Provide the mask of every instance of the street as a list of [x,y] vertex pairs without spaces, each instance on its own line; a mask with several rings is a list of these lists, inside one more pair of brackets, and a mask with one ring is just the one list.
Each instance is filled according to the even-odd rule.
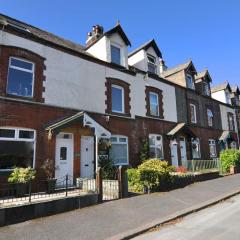
[[240,240],[240,229],[239,225],[240,219],[240,195],[239,195],[224,202],[208,208],[194,214],[189,215],[175,224],[164,226],[156,231],[147,233],[133,239],[136,240],[176,240],[174,239],[183,240],[199,240],[205,239],[208,240]]

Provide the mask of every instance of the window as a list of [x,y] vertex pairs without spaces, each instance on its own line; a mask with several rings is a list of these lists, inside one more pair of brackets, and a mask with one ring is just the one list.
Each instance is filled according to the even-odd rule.
[[13,95],[25,97],[33,97],[33,93],[34,75],[34,64],[31,62],[16,58],[10,57],[8,73],[7,93]]
[[213,114],[211,110],[209,109],[207,109],[207,116],[208,122],[208,126],[213,126]]
[[35,131],[33,130],[13,128],[0,128],[0,170],[10,170],[14,168],[15,167],[34,167],[35,149]]
[[190,104],[190,111],[191,123],[197,123],[196,110],[196,106],[194,104]]
[[111,139],[111,143],[110,156],[112,159],[115,165],[128,165],[128,138],[124,136],[112,136]]
[[235,131],[234,116],[232,113],[228,113],[229,130],[231,131]]
[[230,93],[227,89],[227,91],[225,91],[226,101],[227,104],[231,104],[231,98]]
[[112,85],[112,112],[123,113],[124,113],[124,89],[121,87],[116,85]]
[[150,110],[150,115],[155,116],[159,116],[159,103],[158,94],[153,92],[149,92],[149,96]]
[[164,158],[163,149],[163,140],[161,135],[154,134],[150,134],[149,137],[149,149],[150,157],[153,158],[157,158],[162,159]]
[[216,157],[217,156],[216,147],[216,141],[212,139],[209,139],[209,145],[210,157]]
[[156,74],[157,73],[156,58],[154,56],[148,55],[147,54],[148,64],[148,70],[151,74],[152,73]]
[[187,87],[193,89],[195,88],[194,85],[193,79],[191,75],[187,75],[186,80],[187,78]]
[[67,147],[61,147],[60,150],[60,160],[64,160],[63,161],[67,160]]
[[111,45],[111,62],[119,65],[121,64],[121,49],[118,47]]
[[205,82],[204,81],[203,86],[204,95],[209,96],[210,96],[210,93],[209,84]]
[[194,139],[192,139],[192,155],[193,159],[197,159],[201,157],[200,146],[200,142],[198,138]]

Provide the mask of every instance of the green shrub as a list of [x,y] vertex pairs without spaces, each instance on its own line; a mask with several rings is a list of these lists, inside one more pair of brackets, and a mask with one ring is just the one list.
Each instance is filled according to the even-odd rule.
[[128,177],[128,181],[130,189],[132,189],[134,191],[138,192],[142,192],[144,187],[141,182],[140,179],[140,174],[138,169],[136,168],[131,168],[127,170]]
[[221,152],[220,157],[222,168],[224,172],[229,172],[230,168],[230,166],[233,166],[240,167],[240,150],[229,149]]
[[113,161],[110,159],[101,159],[99,162],[99,166],[101,167],[102,171],[102,178],[105,179],[113,180],[117,179],[117,167],[115,166],[114,165]]
[[33,169],[29,167],[27,168],[14,168],[13,172],[10,175],[8,179],[8,182],[13,183],[27,183],[34,179],[35,179],[36,171]]
[[154,190],[158,190],[165,185],[168,185],[171,178],[170,177],[170,172],[172,172],[173,168],[167,164],[169,163],[165,161],[161,161],[158,159],[149,159],[142,163],[138,168],[140,180],[140,182],[142,185],[147,187],[150,191]]

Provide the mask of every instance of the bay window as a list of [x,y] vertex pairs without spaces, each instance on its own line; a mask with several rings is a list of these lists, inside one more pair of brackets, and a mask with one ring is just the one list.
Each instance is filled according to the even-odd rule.
[[114,135],[112,135],[111,140],[110,156],[113,161],[115,165],[128,165],[129,162],[128,157],[128,138],[124,136]]
[[13,95],[24,97],[33,97],[34,74],[34,63],[21,59],[13,57],[10,57],[9,64],[8,72],[7,89],[7,93]]
[[10,170],[16,167],[34,167],[35,149],[35,143],[36,139],[34,130],[14,128],[0,128],[0,170]]
[[149,149],[150,157],[153,158],[163,159],[164,158],[163,149],[163,140],[161,135],[155,134],[150,134],[149,137]]

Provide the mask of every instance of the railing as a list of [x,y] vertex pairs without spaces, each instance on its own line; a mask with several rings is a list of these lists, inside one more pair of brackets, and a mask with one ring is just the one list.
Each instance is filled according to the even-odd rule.
[[12,184],[13,183],[8,184],[4,184],[0,186],[0,207],[2,206],[15,205],[22,204],[30,202],[35,202],[47,200],[52,200],[58,198],[63,198],[69,196],[78,196],[83,195],[89,193],[96,193],[96,188],[94,180],[90,179],[81,179],[80,183],[70,175],[67,175],[58,179],[53,183],[49,183],[49,181],[33,181],[28,183]]
[[216,159],[206,160],[189,160],[184,163],[186,164],[182,164],[187,168],[187,170],[192,172],[194,173],[198,172],[202,173],[202,172],[206,173],[207,172],[220,171],[221,169],[221,167],[220,162],[218,158],[214,158]]

